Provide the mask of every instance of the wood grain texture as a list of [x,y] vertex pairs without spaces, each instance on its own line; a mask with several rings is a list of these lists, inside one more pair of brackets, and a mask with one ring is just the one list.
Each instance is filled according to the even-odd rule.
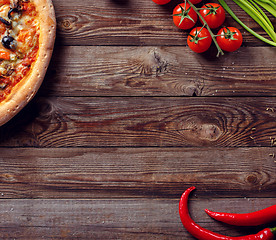
[[60,96],[276,96],[276,63],[273,59],[276,57],[276,52],[269,48],[257,47],[253,50],[249,48],[244,48],[236,52],[220,58],[208,55],[193,54],[187,47],[107,47],[71,46],[69,47],[62,47],[55,53],[46,78],[41,89],[43,95],[47,96],[51,95]]
[[152,98],[148,97],[138,98],[130,98],[116,97],[112,98],[56,97],[48,98],[39,98],[19,115],[0,130],[0,146],[5,147],[19,146],[40,147],[106,147],[110,146],[117,147],[161,147],[172,146],[245,147],[251,147],[271,146],[271,140],[276,134],[276,123],[275,98],[166,98]]
[[[62,45],[127,45],[152,45],[156,46],[173,45],[178,45],[182,46],[186,44],[187,31],[180,30],[173,24],[172,17],[172,13],[175,6],[182,1],[173,1],[169,4],[164,6],[159,6],[151,1],[145,0],[135,1],[129,0],[125,1],[121,0],[99,1],[83,0],[78,2],[71,0],[67,1],[59,0],[54,0],[57,18],[58,28],[58,43]],[[244,46],[268,46],[247,32],[242,28],[227,15],[224,25],[229,26],[231,25],[240,28],[244,36]],[[231,1],[226,1],[232,9],[243,22],[263,36],[266,36],[265,32],[237,6]],[[275,18],[271,18],[273,24],[275,25]]]
[[198,188],[196,196],[205,197],[276,197],[276,179],[275,174],[276,168],[275,159],[269,155],[275,150],[271,148],[158,148],[47,148],[38,149],[27,148],[19,149],[2,149],[0,161],[0,198],[52,198],[59,199],[72,198],[76,199],[99,198],[150,198],[177,198],[187,188],[194,184]]
[[[178,201],[183,191],[194,184],[198,189],[191,195],[190,210],[192,217],[203,226],[219,233],[234,236],[250,234],[264,228],[246,228],[230,226],[214,221],[203,212],[206,207],[216,211],[237,212],[251,212],[276,204],[275,148],[276,138],[276,74],[275,49],[258,40],[243,30],[244,40],[242,47],[236,52],[217,58],[214,45],[206,54],[193,54],[186,45],[187,32],[177,29],[172,22],[172,9],[182,0],[174,0],[166,6],[158,6],[150,0],[53,0],[56,11],[58,27],[56,44],[52,61],[44,82],[37,96],[11,121],[0,128],[0,239],[181,239],[194,240],[183,227],[178,216]],[[231,1],[226,0],[230,6],[247,25],[263,35],[263,31],[242,11]],[[228,15],[224,24],[239,27]],[[275,18],[271,21],[276,24]]]
[[[0,235],[1,239],[9,239],[13,238],[18,239],[185,239],[189,240],[194,239],[183,227],[180,221],[178,213],[178,199],[152,200],[145,199],[133,200],[124,199],[114,200],[108,200],[0,200]],[[231,226],[214,221],[203,212],[206,207],[213,209],[224,209],[228,211],[248,212],[254,210],[258,210],[276,203],[275,199],[228,199],[226,204],[225,200],[213,199],[204,199],[196,198],[195,194],[190,201],[191,216],[201,225],[219,233],[234,236],[238,236],[256,232],[262,227],[244,228]]]

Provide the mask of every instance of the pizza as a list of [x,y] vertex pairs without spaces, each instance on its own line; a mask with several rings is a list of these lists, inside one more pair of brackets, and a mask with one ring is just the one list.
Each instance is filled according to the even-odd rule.
[[7,122],[21,110],[34,96],[38,90],[44,78],[52,53],[54,45],[56,30],[56,23],[54,9],[51,0],[0,0],[0,64],[0,126]]

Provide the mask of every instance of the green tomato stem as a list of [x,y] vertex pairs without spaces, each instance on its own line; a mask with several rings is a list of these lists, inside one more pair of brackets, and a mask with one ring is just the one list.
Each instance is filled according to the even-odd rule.
[[218,52],[216,56],[219,57],[220,53],[222,55],[224,55],[224,53],[218,44],[216,40],[215,36],[205,20],[199,12],[198,10],[189,0],[185,0],[185,2],[187,1],[189,4],[197,14],[200,18],[206,27],[210,34],[212,39],[215,44],[216,48],[217,48]]

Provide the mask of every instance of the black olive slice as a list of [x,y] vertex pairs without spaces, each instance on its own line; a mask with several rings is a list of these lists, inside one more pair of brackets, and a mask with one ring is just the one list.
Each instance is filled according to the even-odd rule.
[[4,36],[2,39],[2,44],[5,48],[14,50],[16,46],[15,41],[15,39],[13,37],[9,36]]
[[11,22],[8,21],[1,17],[0,16],[0,21],[6,25],[9,26],[11,26]]
[[22,14],[21,13],[21,11],[18,7],[18,6],[14,8],[11,8],[8,13],[8,18],[10,19],[14,18],[12,17],[12,13]]

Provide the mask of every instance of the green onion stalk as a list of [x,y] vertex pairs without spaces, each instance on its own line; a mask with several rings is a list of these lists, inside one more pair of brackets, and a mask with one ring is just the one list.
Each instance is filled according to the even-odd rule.
[[233,0],[237,5],[241,7],[244,11],[262,27],[269,36],[271,40],[264,37],[260,35],[254,31],[241,21],[234,13],[224,0],[218,0],[221,5],[230,15],[235,20],[243,27],[249,32],[256,37],[264,42],[273,46],[276,46],[276,33],[273,25],[268,17],[264,12],[262,8],[269,12],[270,13],[275,17],[276,17],[276,0]]

